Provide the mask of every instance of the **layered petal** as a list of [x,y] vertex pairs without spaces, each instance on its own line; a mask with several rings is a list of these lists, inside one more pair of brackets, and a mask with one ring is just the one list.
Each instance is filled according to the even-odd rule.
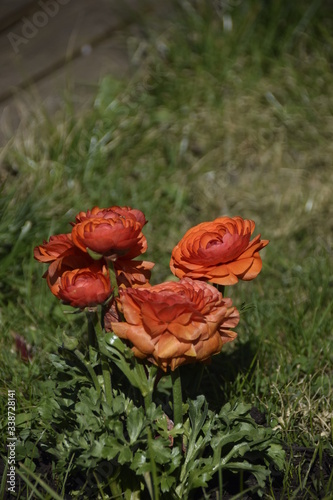
[[96,218],[115,219],[121,217],[125,218],[129,218],[140,223],[142,228],[147,222],[144,215],[141,211],[137,209],[133,209],[127,206],[119,207],[121,206],[114,206],[107,208],[99,208],[97,205],[90,210],[87,210],[87,212],[83,212],[83,211],[76,215],[75,220],[76,222],[71,225],[74,225],[81,222],[86,219]]
[[112,290],[108,270],[105,266],[101,266],[99,261],[86,268],[76,269],[64,272],[59,279],[58,284],[57,297],[65,303],[78,308],[83,309],[87,307],[93,307],[103,303],[111,296]]
[[71,234],[60,234],[51,236],[48,242],[44,240],[43,245],[36,246],[34,249],[34,257],[37,261],[45,263],[50,263],[54,261],[67,250],[73,246]]
[[151,276],[151,269],[156,265],[152,262],[146,261],[138,261],[119,258],[114,263],[114,267],[116,274],[118,286],[127,288],[130,287],[144,286],[149,287],[150,285],[149,281]]
[[233,307],[230,299],[225,299],[216,288],[202,281],[195,281],[189,278],[185,278],[178,282],[168,282],[146,288],[141,287],[121,289],[118,301],[119,307],[124,317],[124,322],[111,322],[110,328],[120,337],[130,342],[135,356],[146,358],[166,371],[169,367],[172,371],[180,365],[200,361],[206,361],[213,355],[219,353],[224,343],[233,340],[237,334],[229,329],[236,326],[239,320],[238,311]]
[[117,218],[104,218],[98,217],[85,219],[81,222],[73,226],[72,233],[72,238],[75,245],[83,251],[90,250],[97,253],[111,258],[114,260],[120,256],[126,255],[126,258],[131,259],[145,252],[147,248],[147,242],[145,237],[141,231],[142,225],[132,218],[124,218],[120,216]]
[[261,240],[259,235],[250,240],[252,234],[255,228],[255,223],[251,220],[243,219],[239,217],[221,217],[209,222],[204,222],[188,230],[182,239],[173,250],[170,263],[171,271],[179,278],[188,277],[195,279],[203,280],[222,285],[234,285],[239,279],[246,280],[252,280],[258,275],[262,267],[262,263],[259,251],[268,244],[269,240]]

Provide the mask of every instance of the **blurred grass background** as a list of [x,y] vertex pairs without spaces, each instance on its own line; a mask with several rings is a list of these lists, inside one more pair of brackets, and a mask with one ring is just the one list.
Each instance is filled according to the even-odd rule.
[[[54,351],[61,340],[61,331],[82,329],[81,321],[65,315],[42,279],[43,268],[32,257],[33,248],[51,235],[68,231],[76,213],[94,206],[128,205],[143,210],[149,222],[145,228],[149,248],[145,258],[156,262],[152,283],[170,278],[169,262],[171,250],[190,226],[223,215],[248,217],[256,221],[256,231],[271,242],[262,253],[264,264],[262,272],[255,281],[231,287],[226,292],[242,312],[237,342],[215,359],[203,378],[211,406],[218,406],[227,400],[252,402],[268,415],[268,421],[279,429],[284,441],[316,447],[320,440],[332,452],[333,420],[332,386],[333,206],[332,202],[333,104],[333,31],[332,4],[328,1],[289,2],[282,0],[241,0],[237,1],[179,0],[174,4],[174,16],[155,31],[145,31],[134,49],[136,70],[130,80],[120,81],[110,75],[101,83],[92,107],[77,117],[69,98],[64,112],[55,117],[38,108],[25,127],[1,152],[0,247],[0,390],[4,397],[8,389],[16,389],[19,407],[23,410],[37,405],[39,381],[47,377],[48,361],[47,352]],[[35,348],[35,357],[28,365],[21,361],[14,349],[12,332],[22,335]]]

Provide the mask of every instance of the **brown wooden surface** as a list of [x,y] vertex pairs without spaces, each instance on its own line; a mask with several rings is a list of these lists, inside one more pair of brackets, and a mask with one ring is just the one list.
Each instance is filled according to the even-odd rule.
[[[57,0],[52,0],[58,7],[58,13],[52,17],[47,15],[41,8],[39,2],[35,5],[35,9],[29,16],[25,16],[1,32],[0,37],[0,102],[11,96],[17,89],[24,88],[46,76],[70,61],[82,55],[82,48],[87,45],[94,46],[112,35],[114,31],[135,20],[139,15],[140,9],[147,8],[147,2],[141,1],[122,2],[122,8],[117,7],[118,3],[108,0],[70,0],[64,5],[57,4]],[[41,25],[46,21],[45,27]],[[32,38],[27,38],[26,33]]]
[[0,0],[0,32],[20,19],[25,15],[29,15],[34,8],[35,3],[36,4],[37,0]]
[[[109,73],[122,77],[128,69],[127,45],[126,34],[132,26],[139,25],[148,14],[164,15],[168,10],[166,1],[161,5],[158,0],[0,0],[0,145],[9,139],[17,127],[20,120],[20,112],[22,102],[29,104],[32,94],[36,101],[48,107],[52,111],[63,97],[64,92],[69,82],[73,89],[79,83],[81,89],[97,85],[101,77]],[[42,8],[49,2],[54,5],[52,15]]]

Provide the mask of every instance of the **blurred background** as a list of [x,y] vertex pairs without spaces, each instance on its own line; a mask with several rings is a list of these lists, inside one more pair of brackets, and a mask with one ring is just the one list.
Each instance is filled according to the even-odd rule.
[[[0,7],[0,84],[1,130],[0,178],[2,186],[1,256],[12,262],[12,250],[26,252],[52,233],[65,231],[75,214],[92,206],[131,205],[144,211],[149,221],[145,231],[150,242],[147,258],[156,261],[154,281],[169,278],[168,261],[172,248],[191,225],[223,215],[239,215],[256,220],[258,233],[272,241],[266,253],[277,252],[281,279],[289,283],[286,274],[293,272],[298,278],[305,258],[332,255],[332,107],[332,2],[316,0],[293,3],[281,0],[168,0],[162,3],[152,0],[127,0],[121,3],[111,0],[20,0],[15,2],[3,0]],[[274,260],[272,272],[276,272],[277,264]]]
[[65,92],[69,93],[78,108],[86,103],[88,97],[93,95],[101,78],[110,73],[119,78],[129,73],[128,47],[135,32],[155,15],[161,16],[170,9],[167,2],[163,2],[163,6],[152,0],[127,0],[120,2],[113,0],[2,0],[0,7],[0,55],[1,71],[0,82],[1,146],[13,134],[33,97],[36,105],[44,105],[51,113],[62,105]]

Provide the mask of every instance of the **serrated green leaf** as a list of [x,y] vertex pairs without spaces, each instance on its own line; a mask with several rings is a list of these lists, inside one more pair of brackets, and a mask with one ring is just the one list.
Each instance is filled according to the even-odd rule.
[[170,460],[171,452],[170,445],[170,441],[166,442],[163,438],[158,438],[151,441],[151,447],[154,454],[154,459],[157,463],[162,464],[166,464]]
[[130,443],[133,444],[138,438],[142,430],[144,422],[144,413],[142,408],[140,408],[132,407],[128,415],[127,420],[127,429],[130,440]]
[[212,472],[200,473],[192,471],[194,472],[190,474],[189,481],[191,488],[191,490],[208,486],[208,482],[212,479]]
[[162,419],[166,420],[166,416],[161,407],[161,406],[156,407],[155,403],[151,403],[147,409],[146,412],[147,418],[156,425],[157,421],[158,422]]
[[126,443],[126,438],[125,440],[123,429],[123,425],[121,421],[114,421],[113,424],[112,429],[116,438],[121,442]]
[[285,452],[280,444],[275,443],[271,443],[267,451],[268,456],[270,457],[277,468],[279,470],[283,470],[285,465]]
[[117,456],[117,455],[120,451],[122,447],[122,445],[121,444],[116,442],[115,445],[112,446],[106,445],[102,448],[101,454],[101,458],[103,458],[107,460],[111,460]]
[[[208,406],[204,396],[200,395],[197,399],[193,401],[189,401],[189,415],[192,429],[192,433],[196,436],[201,429],[203,425],[207,415],[208,411]],[[203,412],[201,410],[203,406]]]
[[106,437],[102,436],[97,440],[96,439],[90,449],[90,452],[91,456],[95,457],[100,458],[102,457],[104,446],[105,448],[105,438]]
[[137,474],[142,474],[150,470],[150,466],[147,462],[146,451],[140,450],[138,450],[134,455],[132,462],[131,467],[132,470],[136,471]]
[[124,413],[128,404],[123,395],[119,395],[114,398],[113,397],[112,406],[112,411],[114,415],[118,415]]
[[90,408],[94,407],[94,410],[98,404],[99,406],[99,395],[96,390],[95,387],[83,387],[80,391],[79,396],[80,400],[88,405],[90,405]]
[[121,448],[118,458],[118,460],[119,464],[124,465],[122,464],[128,463],[132,461],[133,455],[131,450],[129,446],[125,445]]
[[167,475],[163,475],[161,478],[160,486],[162,493],[164,493],[170,491],[170,490],[175,483],[176,482],[176,478],[172,476]]

